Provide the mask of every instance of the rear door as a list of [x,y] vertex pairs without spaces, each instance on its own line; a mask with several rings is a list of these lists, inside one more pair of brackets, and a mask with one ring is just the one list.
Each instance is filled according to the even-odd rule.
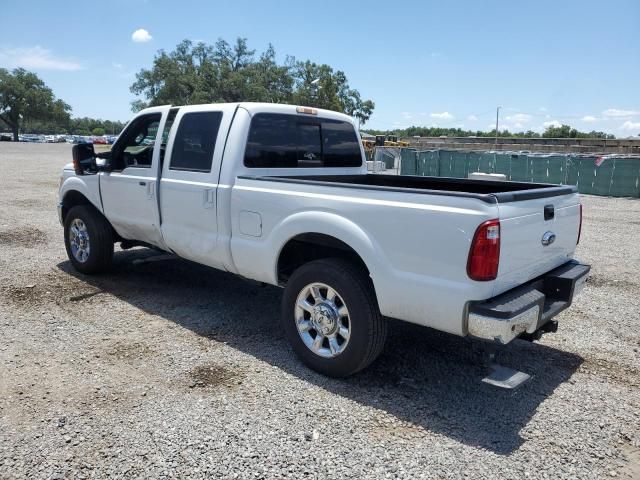
[[498,204],[501,228],[500,259],[495,295],[536,277],[572,259],[576,246],[580,224],[580,206],[578,193],[553,197],[522,200]]
[[226,137],[236,105],[204,105],[206,106],[183,107],[178,112],[171,130],[165,159],[163,163],[159,189],[161,226],[162,234],[166,245],[179,256],[200,263],[218,268],[222,266],[218,244],[218,232],[216,210],[218,179]]

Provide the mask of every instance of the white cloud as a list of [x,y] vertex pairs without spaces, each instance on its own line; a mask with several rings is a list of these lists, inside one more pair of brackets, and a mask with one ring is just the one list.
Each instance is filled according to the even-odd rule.
[[593,123],[597,121],[598,120],[597,117],[589,115],[585,115],[587,116],[582,117],[582,121],[588,123]]
[[602,114],[605,117],[613,118],[628,117],[640,115],[640,111],[631,110],[627,110],[612,108],[603,111]]
[[552,120],[552,121],[543,122],[543,126],[546,128],[551,127],[560,127],[562,126],[560,122],[556,120]]
[[478,119],[478,117],[474,115],[468,115],[467,118],[468,121],[477,121]]
[[640,122],[633,122],[628,120],[623,123],[620,127],[621,130],[631,131],[640,132]]
[[506,117],[506,119],[512,121],[520,123],[526,123],[530,121],[532,117],[531,115],[522,113],[516,113],[518,114],[511,115]]
[[449,112],[445,111],[446,112],[438,113],[430,113],[430,117],[433,118],[443,120],[452,120],[455,118],[454,115],[450,114]]
[[506,116],[506,120],[511,121],[516,129],[524,128],[525,124],[529,122],[532,118],[532,116],[528,114],[521,113],[517,113],[517,114]]
[[401,114],[403,118],[408,120],[413,118],[413,115],[409,112],[404,111],[406,112],[401,112]]
[[152,36],[150,34],[146,29],[140,28],[133,32],[131,37],[134,42],[138,43],[142,43],[147,42],[152,40]]
[[75,62],[68,60],[57,58],[53,56],[51,51],[40,46],[20,48],[10,48],[0,49],[0,65],[4,65],[10,68],[20,67],[33,70],[53,70],[74,71],[79,70],[83,67]]

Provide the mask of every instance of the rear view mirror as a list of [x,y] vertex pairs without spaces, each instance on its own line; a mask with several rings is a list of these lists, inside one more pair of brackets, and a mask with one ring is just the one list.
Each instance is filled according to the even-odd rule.
[[75,144],[72,148],[72,155],[73,163],[76,175],[83,175],[88,171],[96,172],[96,156],[93,144],[83,143],[81,144]]

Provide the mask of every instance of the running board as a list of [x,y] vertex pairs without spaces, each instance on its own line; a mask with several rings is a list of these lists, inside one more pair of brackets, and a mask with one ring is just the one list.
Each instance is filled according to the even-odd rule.
[[494,363],[489,365],[490,373],[482,379],[482,382],[501,388],[511,390],[515,389],[519,387],[531,378],[529,374]]
[[140,259],[134,259],[132,262],[133,265],[140,265],[158,261],[170,260],[179,258],[176,255],[168,253],[162,253],[160,254]]

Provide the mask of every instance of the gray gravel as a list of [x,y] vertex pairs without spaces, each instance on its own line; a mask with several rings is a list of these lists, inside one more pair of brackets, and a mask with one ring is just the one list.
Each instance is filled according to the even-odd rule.
[[365,372],[347,380],[329,380],[300,365],[283,339],[278,326],[280,291],[180,260],[169,260],[136,265],[132,261],[151,255],[145,248],[117,253],[114,273],[90,278],[74,272],[66,258],[55,209],[59,170],[71,158],[69,145],[0,144],[0,478],[475,478],[640,478],[640,245],[640,200],[584,197],[585,221],[578,257],[593,264],[593,276],[576,304],[560,316],[561,330],[534,344],[517,341],[507,349],[503,362],[532,374],[533,380],[516,392],[501,391],[480,383],[479,353],[467,340],[396,322],[384,355]]

